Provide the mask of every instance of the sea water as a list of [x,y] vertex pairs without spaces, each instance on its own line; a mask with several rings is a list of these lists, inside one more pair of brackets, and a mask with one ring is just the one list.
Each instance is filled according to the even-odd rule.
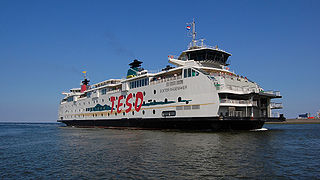
[[28,123],[0,123],[0,179],[237,179],[241,178],[258,179],[320,179],[320,124],[265,125],[263,131],[200,132],[145,130],[123,130],[92,128],[79,128],[65,127],[61,124],[55,123],[40,124]]

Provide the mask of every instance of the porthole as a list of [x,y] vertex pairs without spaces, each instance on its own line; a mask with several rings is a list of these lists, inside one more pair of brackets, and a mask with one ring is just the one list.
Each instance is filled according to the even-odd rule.
[[135,94],[133,92],[133,97],[135,97]]
[[144,109],[142,112],[143,116],[145,113]]
[[154,94],[156,94],[156,90],[154,90]]
[[155,110],[153,110],[153,114],[155,114]]
[[146,94],[144,90],[143,94],[145,97]]
[[100,115],[103,116],[103,114]]
[[109,112],[108,115],[109,116],[110,116]]
[[115,113],[115,116],[117,116],[117,113]]
[[178,102],[181,102],[181,97],[178,97]]
[[134,115],[134,111],[132,111],[132,115]]
[[189,104],[189,101],[186,101],[186,104]]
[[123,115],[125,115],[125,112],[123,112]]
[[166,104],[168,101],[166,97],[165,102]]

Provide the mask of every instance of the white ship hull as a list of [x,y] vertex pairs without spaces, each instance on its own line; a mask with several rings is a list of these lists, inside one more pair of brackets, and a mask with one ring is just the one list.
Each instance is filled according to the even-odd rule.
[[226,62],[230,54],[217,48],[209,48],[201,46],[193,46],[189,50],[185,51],[177,58],[169,57],[169,62],[177,66],[176,68],[167,68],[160,72],[156,73],[149,73],[140,67],[141,62],[136,60],[131,64],[126,79],[113,79],[105,81],[89,86],[86,78],[80,88],[71,89],[69,93],[63,93],[65,96],[60,104],[59,111],[59,121],[71,126],[124,127],[150,128],[163,129],[212,129],[216,130],[223,129],[257,129],[262,127],[265,121],[274,120],[282,120],[285,118],[272,118],[271,115],[272,104],[270,100],[273,98],[281,98],[280,94],[272,92],[266,92],[257,84],[226,69],[227,64]]

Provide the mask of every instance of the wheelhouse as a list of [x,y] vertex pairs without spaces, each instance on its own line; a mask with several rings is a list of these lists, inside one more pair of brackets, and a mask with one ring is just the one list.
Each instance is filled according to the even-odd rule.
[[220,64],[225,66],[229,65],[227,62],[228,58],[232,55],[228,53],[218,49],[206,48],[201,48],[199,49],[190,49],[182,53],[179,58],[181,60],[188,60],[201,61],[215,63]]

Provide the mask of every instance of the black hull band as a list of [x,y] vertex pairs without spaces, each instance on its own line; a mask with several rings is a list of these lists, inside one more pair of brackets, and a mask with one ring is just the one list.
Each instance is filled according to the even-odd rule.
[[126,118],[120,119],[84,120],[58,120],[58,122],[62,122],[68,126],[83,127],[92,127],[115,128],[130,128],[153,129],[176,129],[199,130],[243,130],[260,129],[269,118],[232,118],[206,117],[188,117],[180,118],[174,117],[176,118]]

